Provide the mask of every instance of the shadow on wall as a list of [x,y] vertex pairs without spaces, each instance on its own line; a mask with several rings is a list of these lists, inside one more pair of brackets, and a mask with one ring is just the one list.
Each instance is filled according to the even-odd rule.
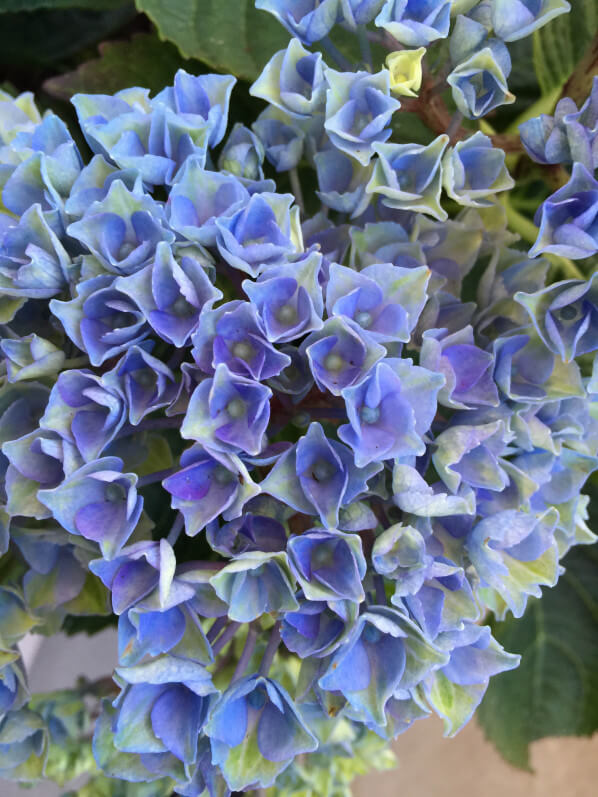
[[505,762],[486,739],[475,720],[453,739],[443,739],[441,722],[432,718],[418,722],[395,743],[394,748],[400,763],[396,770],[359,778],[354,782],[353,797],[372,797],[372,786],[376,797],[595,797],[598,793],[598,733],[591,738],[553,738],[534,743],[531,748],[531,766],[535,772],[529,773],[513,768]]

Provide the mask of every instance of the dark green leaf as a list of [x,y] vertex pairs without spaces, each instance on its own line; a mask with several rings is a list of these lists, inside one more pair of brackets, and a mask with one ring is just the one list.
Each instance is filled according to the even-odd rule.
[[545,93],[563,84],[572,73],[577,63],[583,56],[598,28],[598,0],[571,0],[571,11],[554,19],[533,34],[533,54],[535,70],[541,89]]
[[183,59],[174,45],[161,41],[154,34],[137,34],[129,41],[120,41],[106,42],[99,45],[100,57],[81,64],[76,70],[51,78],[44,83],[44,89],[53,96],[67,100],[76,93],[103,93],[110,94],[127,87],[138,85],[145,87],[156,93],[171,82],[176,71],[181,67],[197,72],[197,65]]
[[290,36],[271,14],[255,9],[253,0],[136,0],[137,8],[148,15],[157,27],[161,37],[174,42],[185,57],[199,59],[214,69],[232,74],[253,81],[274,52],[286,46]]
[[531,601],[522,619],[511,619],[493,625],[493,632],[498,640],[508,651],[523,654],[519,669],[493,677],[477,716],[487,736],[496,746],[506,760],[517,766],[529,769],[529,744],[533,741],[548,736],[589,735],[598,729],[598,545],[577,547],[569,553],[563,563],[566,569],[555,588],[544,591],[542,599]]
[[127,5],[122,7],[106,11],[99,11],[80,9],[56,10],[39,10],[33,14],[25,13],[5,14],[0,17],[0,64],[10,68],[21,67],[26,64],[41,66],[46,66],[57,61],[63,61],[75,53],[97,42],[122,26],[134,16],[134,7]]
[[80,8],[100,10],[114,8],[124,5],[128,0],[0,0],[0,13],[10,13],[35,11],[41,9],[51,9]]

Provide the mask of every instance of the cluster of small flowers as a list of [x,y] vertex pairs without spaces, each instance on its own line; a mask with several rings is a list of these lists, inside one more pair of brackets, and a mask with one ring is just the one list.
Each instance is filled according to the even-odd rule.
[[[99,614],[97,578],[108,588],[118,622],[120,695],[97,719],[93,753],[107,775],[135,782],[168,781],[177,794],[191,796],[275,785],[292,790],[300,780],[303,754],[350,757],[364,739],[391,739],[434,710],[452,735],[472,717],[492,675],[518,665],[479,622],[487,611],[522,616],[528,597],[557,582],[560,557],[574,544],[591,542],[583,484],[598,465],[598,368],[586,356],[598,349],[598,283],[573,280],[545,289],[549,264],[516,248],[495,193],[513,186],[501,152],[480,132],[450,148],[445,134],[427,146],[387,143],[399,101],[391,95],[391,71],[335,71],[304,46],[325,36],[335,22],[358,27],[372,20],[407,46],[424,46],[449,33],[449,0],[262,1],[297,37],[270,61],[251,91],[269,103],[251,129],[238,124],[225,136],[234,77],[177,73],[173,84],[152,99],[144,88],[73,98],[83,134],[94,155],[85,166],[65,124],[50,112],[41,118],[30,95],[0,95],[0,316],[4,379],[0,392],[0,438],[5,491],[0,544],[12,580],[0,589],[0,776],[26,780],[41,774],[49,737],[67,733],[63,722],[27,707],[25,680],[16,645],[30,628],[57,629],[67,614]],[[458,108],[473,118],[508,100],[505,44],[568,8],[565,2],[495,1],[456,17],[450,44],[455,67],[449,78]],[[299,160],[316,169],[322,210],[309,218],[300,212]],[[265,159],[279,172],[289,171],[297,202],[263,174]],[[442,187],[464,209],[449,220],[440,200]],[[575,121],[558,128],[559,159]],[[586,233],[567,224],[567,242]],[[410,75],[402,93],[418,90]]]
[[[551,253],[574,259],[582,259],[598,254],[598,227],[596,220],[598,213],[598,182],[594,177],[598,164],[598,77],[594,77],[591,93],[579,111],[573,99],[565,98],[558,102],[553,116],[543,114],[522,124],[520,129],[521,139],[530,157],[537,162],[544,164],[571,166],[571,178],[538,208],[536,218],[540,228],[537,241],[530,252],[532,256],[542,253]],[[556,298],[558,292],[551,295]]]

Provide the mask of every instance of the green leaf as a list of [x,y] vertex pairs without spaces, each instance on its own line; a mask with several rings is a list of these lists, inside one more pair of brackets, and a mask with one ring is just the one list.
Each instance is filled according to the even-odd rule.
[[2,0],[0,3],[0,13],[7,13],[28,12],[45,9],[84,8],[97,10],[115,8],[123,5],[129,0]]
[[562,86],[569,77],[588,47],[598,27],[598,0],[571,0],[571,11],[552,20],[533,34],[533,58],[535,70],[541,89],[545,93],[558,86]]
[[46,66],[57,61],[63,61],[79,51],[99,41],[131,20],[135,13],[134,8],[128,4],[121,7],[102,11],[87,9],[61,9],[53,10],[41,9],[32,14],[26,13],[3,14],[0,18],[0,64],[11,70],[16,66],[20,69],[27,65]]
[[478,718],[486,734],[508,762],[529,770],[529,745],[532,741],[549,736],[589,735],[598,729],[598,545],[577,547],[568,554],[563,563],[566,569],[555,588],[544,591],[542,599],[531,601],[523,617],[493,624],[493,634],[508,651],[523,654],[519,669],[493,677],[478,713]]
[[232,74],[253,81],[271,56],[277,51],[285,47],[290,36],[271,14],[255,9],[253,0],[135,0],[138,10],[147,14],[157,27],[161,37],[174,42],[185,57],[199,59],[214,69]]
[[188,61],[181,56],[175,46],[167,42],[161,42],[155,34],[137,34],[129,41],[117,41],[105,42],[99,45],[99,57],[81,64],[76,70],[46,80],[43,87],[50,94],[60,99],[68,100],[76,93],[98,93],[111,94],[130,86],[139,85],[150,89],[152,93],[156,93],[171,82],[176,71],[182,67],[194,72],[198,72],[198,65]]

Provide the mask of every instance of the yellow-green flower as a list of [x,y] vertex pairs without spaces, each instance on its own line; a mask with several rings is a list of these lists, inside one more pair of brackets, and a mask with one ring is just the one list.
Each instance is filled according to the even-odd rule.
[[415,97],[421,86],[422,78],[422,61],[426,50],[425,46],[414,50],[401,50],[390,53],[386,60],[386,65],[390,73],[390,87],[392,93],[404,96]]

